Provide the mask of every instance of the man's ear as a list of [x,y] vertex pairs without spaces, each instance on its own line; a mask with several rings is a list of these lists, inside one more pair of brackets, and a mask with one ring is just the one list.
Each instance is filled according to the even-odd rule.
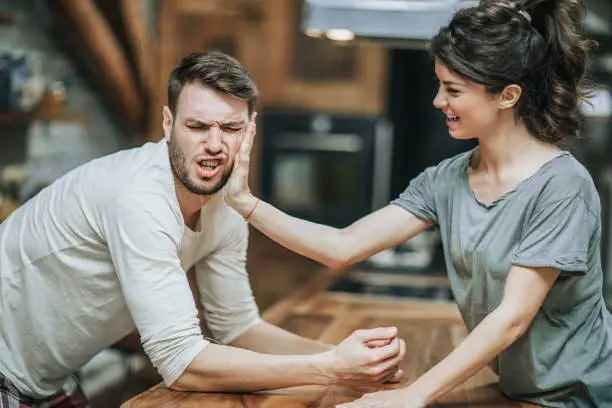
[[164,106],[163,109],[163,118],[162,125],[164,133],[164,138],[168,141],[170,140],[173,123],[174,118],[170,109],[168,106]]
[[505,87],[500,94],[499,99],[500,109],[506,109],[513,108],[518,102],[522,93],[522,88],[516,84],[512,84]]

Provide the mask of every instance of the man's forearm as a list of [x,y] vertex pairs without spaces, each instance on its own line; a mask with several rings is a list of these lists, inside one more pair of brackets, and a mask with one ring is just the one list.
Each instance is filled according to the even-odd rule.
[[230,343],[232,346],[239,347],[265,354],[289,355],[291,354],[295,355],[314,354],[323,352],[333,348],[333,346],[323,342],[302,337],[287,331],[264,321],[254,326]]
[[247,391],[257,391],[290,387],[309,384],[324,385],[331,383],[333,378],[327,370],[327,360],[325,355],[319,354],[304,356],[285,356],[261,354],[238,348],[219,345],[209,344],[196,357],[179,378],[171,387],[179,390],[228,392]]

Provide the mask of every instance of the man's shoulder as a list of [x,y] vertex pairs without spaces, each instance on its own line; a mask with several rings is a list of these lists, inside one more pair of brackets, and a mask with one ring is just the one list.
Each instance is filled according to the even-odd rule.
[[248,236],[248,224],[241,215],[225,202],[223,190],[216,194],[207,205],[211,205],[202,214],[202,225],[213,234],[215,239],[225,243],[228,239],[233,242],[237,238],[239,239]]
[[148,191],[166,194],[172,191],[173,180],[167,155],[162,152],[158,143],[148,143],[139,147],[119,151],[109,155],[98,158],[85,165],[81,170],[79,176],[83,182],[91,183],[95,190],[102,192],[110,199],[118,197],[132,192],[135,193]]

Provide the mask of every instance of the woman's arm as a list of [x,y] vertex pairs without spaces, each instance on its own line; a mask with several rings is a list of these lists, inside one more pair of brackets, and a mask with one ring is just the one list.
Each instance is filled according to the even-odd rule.
[[417,235],[432,224],[419,219],[406,210],[394,205],[387,206],[361,219],[344,229],[338,229],[306,221],[290,216],[267,203],[260,201],[251,194],[248,186],[249,156],[255,132],[255,122],[253,117],[246,131],[232,174],[225,191],[226,201],[237,211],[249,220],[253,226],[275,241],[295,252],[333,268],[345,266],[367,258],[381,251],[395,246]]
[[517,266],[513,266],[510,271],[505,285],[503,298],[501,304],[480,323],[450,355],[422,376],[410,386],[416,390],[420,390],[426,394],[429,402],[448,392],[484,368],[488,363],[525,333],[559,274],[559,270],[551,268],[532,268]]
[[403,390],[399,390],[389,393],[384,392],[372,394],[352,403],[347,404],[346,407],[355,408],[370,407],[370,403],[402,401],[402,404],[392,406],[404,407],[413,406],[425,406],[456,387],[478,372],[499,354],[525,333],[559,274],[559,270],[552,268],[535,268],[512,266],[505,284],[504,294],[501,304],[478,325],[455,350],[439,363]]
[[[394,247],[418,234],[428,228],[431,224],[417,218],[407,211],[395,205],[390,205],[372,213],[343,229],[339,229],[302,220],[291,216],[264,202],[259,202],[257,208],[249,218],[250,223],[256,228],[278,243],[299,254],[319,262],[331,268],[338,268],[361,261],[383,250]],[[249,205],[235,208],[246,216],[245,208],[252,208],[256,199],[252,196],[248,198]]]

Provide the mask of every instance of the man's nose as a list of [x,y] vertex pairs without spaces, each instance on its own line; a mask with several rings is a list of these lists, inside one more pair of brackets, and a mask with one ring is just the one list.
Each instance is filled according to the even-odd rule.
[[215,154],[219,153],[222,149],[222,133],[221,129],[217,126],[212,126],[209,131],[208,136],[206,140],[206,148],[211,154]]

